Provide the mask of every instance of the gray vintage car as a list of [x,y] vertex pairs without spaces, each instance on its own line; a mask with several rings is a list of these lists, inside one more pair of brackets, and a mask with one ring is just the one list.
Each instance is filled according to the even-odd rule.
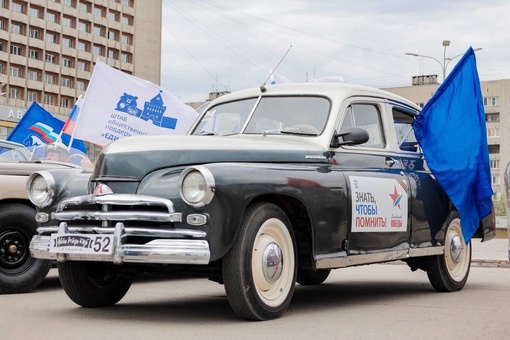
[[34,259],[29,252],[29,244],[31,239],[36,233],[37,224],[35,220],[35,206],[30,202],[26,189],[26,182],[30,174],[39,170],[47,170],[57,168],[73,168],[77,166],[60,162],[30,161],[31,155],[23,145],[10,141],[0,140],[0,294],[11,293],[24,293],[35,289],[47,275],[52,263],[50,260]]
[[[27,185],[31,200],[38,208],[37,219],[41,224],[30,246],[34,258],[57,259],[60,278],[65,292],[77,304],[88,308],[114,305],[128,292],[134,276],[141,273],[154,272],[205,277],[224,285],[229,303],[236,314],[248,320],[264,320],[279,317],[290,304],[296,282],[303,285],[317,285],[325,281],[332,269],[399,260],[405,261],[412,270],[425,270],[432,285],[437,291],[457,291],[464,287],[470,270],[471,244],[464,241],[459,214],[428,170],[411,125],[421,108],[403,98],[381,90],[345,84],[310,83],[277,85],[241,91],[220,97],[210,104],[186,136],[145,136],[129,137],[112,143],[103,150],[90,177],[75,170],[40,171],[32,175]],[[493,221],[489,215],[481,221],[475,236],[487,241],[494,237]]]

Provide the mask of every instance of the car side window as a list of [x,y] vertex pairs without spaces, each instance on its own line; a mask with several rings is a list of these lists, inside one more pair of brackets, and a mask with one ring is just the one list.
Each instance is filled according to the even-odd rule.
[[374,148],[385,148],[386,143],[382,127],[381,115],[377,106],[369,104],[352,104],[346,110],[340,131],[350,127],[358,127],[366,130],[369,135],[369,140],[360,146],[364,146]]
[[397,144],[402,151],[419,152],[419,146],[412,127],[412,123],[414,119],[412,115],[395,107],[392,109],[392,113],[397,140]]

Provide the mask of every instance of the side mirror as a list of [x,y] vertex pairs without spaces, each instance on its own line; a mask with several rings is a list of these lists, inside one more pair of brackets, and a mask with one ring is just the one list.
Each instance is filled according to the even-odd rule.
[[331,141],[330,146],[334,148],[337,148],[343,145],[357,145],[365,143],[369,140],[369,136],[367,131],[361,128],[351,127],[352,128],[347,128],[338,133],[335,132]]

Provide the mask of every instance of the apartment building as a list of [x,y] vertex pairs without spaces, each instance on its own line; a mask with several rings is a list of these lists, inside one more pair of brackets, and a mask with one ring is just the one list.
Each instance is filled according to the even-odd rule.
[[5,138],[16,124],[30,104],[35,101],[55,116],[64,120],[80,95],[85,94],[96,60],[100,59],[109,65],[129,74],[160,84],[162,9],[162,0],[0,0],[0,138]]
[[[494,200],[504,200],[505,191],[504,184],[504,173],[507,165],[510,161],[510,79],[482,81],[481,88],[484,104],[489,152],[492,183],[492,188],[495,194]],[[422,106],[430,99],[439,86],[437,82],[437,76],[421,76],[413,77],[413,86],[392,88],[386,88],[386,90],[402,96]]]

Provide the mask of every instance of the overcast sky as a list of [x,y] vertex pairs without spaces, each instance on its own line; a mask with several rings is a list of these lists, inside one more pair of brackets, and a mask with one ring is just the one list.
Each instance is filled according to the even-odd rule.
[[[262,85],[283,56],[289,51],[275,72],[297,82],[311,81],[322,77],[341,76],[346,82],[382,88],[388,87],[411,86],[411,76],[436,73],[442,82],[443,40],[451,40],[446,50],[446,58],[462,55],[470,46],[483,49],[476,52],[478,72],[481,80],[510,79],[510,0],[439,0],[417,1],[395,0],[321,0],[267,0],[245,1],[223,0],[163,0],[162,61],[161,86],[185,102],[204,101],[212,91],[235,91]],[[427,58],[406,56],[406,51],[436,58],[440,62]],[[447,67],[447,72],[451,70],[460,57],[456,57]]]

